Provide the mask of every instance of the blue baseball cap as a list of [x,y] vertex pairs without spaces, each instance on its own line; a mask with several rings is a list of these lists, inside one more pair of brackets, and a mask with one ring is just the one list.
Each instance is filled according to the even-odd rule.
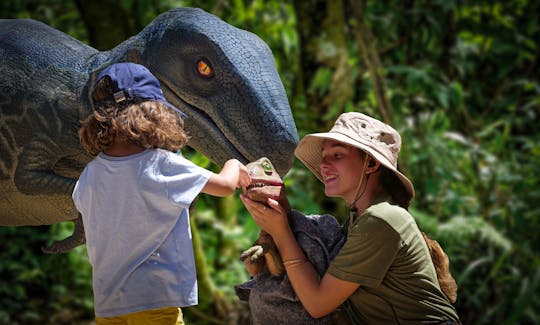
[[110,77],[117,88],[113,95],[113,101],[118,104],[132,100],[147,100],[160,102],[177,111],[184,119],[187,115],[166,100],[164,96],[158,80],[145,66],[130,62],[114,63],[98,74],[97,81],[106,76]]

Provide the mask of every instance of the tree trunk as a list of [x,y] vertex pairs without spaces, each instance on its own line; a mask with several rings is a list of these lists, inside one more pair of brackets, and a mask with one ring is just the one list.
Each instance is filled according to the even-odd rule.
[[135,27],[135,22],[132,14],[123,7],[120,2],[116,1],[98,0],[89,1],[81,0],[75,0],[78,9],[87,31],[90,45],[99,50],[109,50],[121,42],[134,35],[138,32]]
[[380,112],[384,122],[392,125],[392,117],[391,110],[386,93],[384,82],[384,78],[382,75],[382,67],[373,36],[371,31],[364,21],[363,1],[349,0],[352,14],[355,19],[355,26],[353,26],[353,33],[360,49],[360,54],[368,70]]
[[[308,109],[303,111],[310,111],[314,115],[308,115],[319,118],[326,110],[321,104],[323,100],[323,96],[316,93],[309,93],[310,85],[317,71],[321,65],[317,60],[317,41],[322,35],[321,27],[325,18],[325,11],[327,13],[326,0],[314,0],[310,1],[300,0],[294,0],[293,2],[297,20],[297,31],[299,39],[299,55],[301,68],[297,69],[298,73],[297,93],[300,97],[304,97],[305,104]],[[310,123],[310,118],[301,116],[296,117],[308,125],[321,125],[320,119],[313,124]]]

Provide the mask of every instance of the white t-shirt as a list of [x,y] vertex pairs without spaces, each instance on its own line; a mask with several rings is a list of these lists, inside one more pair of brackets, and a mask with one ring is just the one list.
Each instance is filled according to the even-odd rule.
[[94,311],[97,317],[109,317],[144,310],[175,306],[190,306],[198,303],[196,274],[188,209],[190,204],[200,192],[210,177],[211,172],[194,164],[180,155],[162,149],[149,149],[137,154],[123,157],[112,157],[101,153],[86,166],[77,183],[72,196],[76,207],[82,215],[85,231],[88,255],[93,269]]

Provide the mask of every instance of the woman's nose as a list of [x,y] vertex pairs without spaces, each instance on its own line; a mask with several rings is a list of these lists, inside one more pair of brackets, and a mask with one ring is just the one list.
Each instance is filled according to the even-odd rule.
[[324,169],[328,168],[328,166],[329,166],[327,161],[326,159],[322,159],[319,165],[320,170],[322,171]]

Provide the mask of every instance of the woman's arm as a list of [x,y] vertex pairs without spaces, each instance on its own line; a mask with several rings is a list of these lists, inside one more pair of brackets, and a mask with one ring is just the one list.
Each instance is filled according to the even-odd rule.
[[213,173],[203,188],[201,192],[215,196],[223,197],[232,194],[236,188],[248,186],[251,182],[249,174],[245,166],[236,159],[229,159],[224,165],[221,171],[217,174]]
[[276,200],[268,199],[268,205],[270,208],[257,202],[253,201],[242,195],[241,199],[257,224],[265,231],[271,235],[275,242],[284,263],[287,274],[294,290],[305,308],[313,318],[323,317],[338,308],[359,286],[359,284],[341,280],[327,273],[320,279],[312,264],[307,260],[305,255],[299,246],[290,227],[284,210]]

